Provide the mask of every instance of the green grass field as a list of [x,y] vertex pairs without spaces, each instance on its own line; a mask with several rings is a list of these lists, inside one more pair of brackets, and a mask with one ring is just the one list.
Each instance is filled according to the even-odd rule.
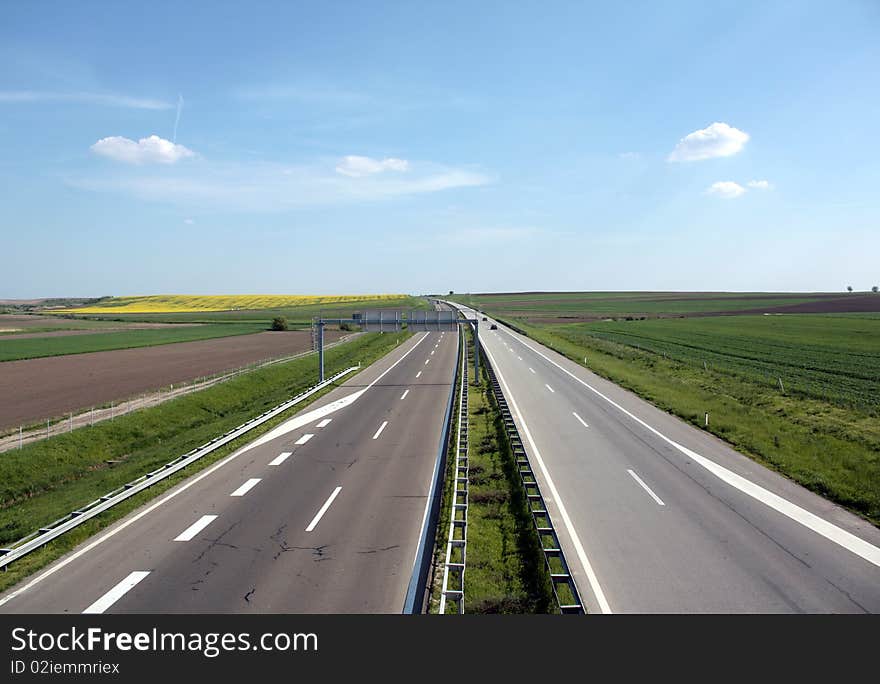
[[563,292],[559,293],[525,293],[456,295],[452,297],[455,301],[495,313],[501,317],[523,319],[559,317],[603,318],[607,317],[681,315],[714,312],[732,312],[801,304],[845,297],[846,293],[829,293],[793,294],[789,293],[633,292]]
[[[295,395],[316,382],[315,358],[304,358],[254,371],[201,391],[153,407],[25,446],[22,450],[6,452],[0,460],[0,547],[5,545],[194,448]],[[103,514],[16,563],[0,576],[0,591],[73,548],[84,539],[170,487],[264,433],[318,397],[321,393],[197,462],[192,467]],[[369,333],[326,351],[325,363],[328,375],[361,362],[366,367],[405,340],[409,336]]]
[[5,361],[113,350],[169,344],[255,333],[269,328],[260,322],[246,323],[187,326],[117,331],[88,334],[18,339],[14,336],[0,337],[0,362]]

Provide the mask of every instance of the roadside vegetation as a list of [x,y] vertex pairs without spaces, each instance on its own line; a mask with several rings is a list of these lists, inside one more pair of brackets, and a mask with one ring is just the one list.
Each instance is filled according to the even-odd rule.
[[[557,612],[542,552],[515,463],[483,364],[481,385],[469,384],[469,498],[467,536],[467,563],[465,575],[465,613],[540,613]],[[435,574],[430,603],[430,612],[438,612],[455,470],[455,441],[453,438],[448,458],[443,503],[438,521],[435,556]]]
[[[0,459],[0,546],[5,546],[81,506],[225,432],[317,383],[314,356],[310,356],[256,370],[215,386],[154,407],[28,445],[22,449],[4,453]],[[332,386],[202,459],[180,473],[139,494],[9,566],[8,572],[0,573],[0,592],[75,547],[86,538],[167,489],[256,438],[330,390]],[[326,351],[325,366],[328,376],[360,362],[364,368],[410,337],[406,334],[368,333]]]
[[14,335],[0,337],[0,362],[45,357],[162,345],[257,333],[264,330],[268,330],[268,326],[258,323],[241,323],[189,326],[182,325],[169,327],[44,337],[29,337],[17,340]]
[[[786,315],[700,318],[560,325],[537,325],[511,321],[521,331],[604,377],[639,394],[653,404],[719,436],[745,454],[880,525],[880,316]],[[705,428],[705,411],[710,414],[709,428]]]

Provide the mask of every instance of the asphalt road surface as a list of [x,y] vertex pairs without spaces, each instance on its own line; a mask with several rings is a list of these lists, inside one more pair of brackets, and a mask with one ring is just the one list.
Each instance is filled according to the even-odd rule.
[[688,613],[880,612],[880,532],[872,525],[743,456],[717,438],[666,413],[538,343],[500,324],[494,332],[479,313],[480,336],[506,393],[578,586],[591,612]]
[[0,597],[0,612],[31,613],[401,613],[413,569],[456,362],[457,333],[417,333],[403,345],[280,426],[161,496]]

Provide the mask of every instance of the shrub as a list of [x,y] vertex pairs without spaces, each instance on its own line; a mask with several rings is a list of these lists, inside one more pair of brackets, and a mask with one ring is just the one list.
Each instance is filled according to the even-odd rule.
[[282,317],[275,317],[272,321],[271,326],[271,330],[276,331],[284,331],[288,330],[288,323],[286,318]]

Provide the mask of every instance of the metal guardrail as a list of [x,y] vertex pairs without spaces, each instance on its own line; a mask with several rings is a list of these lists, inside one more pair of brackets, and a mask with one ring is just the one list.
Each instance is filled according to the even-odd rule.
[[468,432],[469,423],[468,414],[468,373],[470,346],[464,341],[460,358],[462,370],[459,399],[458,422],[454,484],[448,537],[445,556],[443,580],[438,613],[445,614],[447,601],[454,603],[459,614],[464,614],[464,593],[467,547],[468,497],[469,469],[468,462],[469,447]]
[[[554,596],[562,614],[584,614],[585,612],[576,584],[572,576],[560,544],[559,539],[549,514],[522,440],[520,436],[502,389],[488,358],[484,355],[485,365],[496,401],[504,422],[504,426],[526,496],[528,506],[541,546],[551,581]],[[560,597],[560,588],[566,589],[570,596]]]
[[31,552],[145,489],[157,483],[224,445],[243,435],[288,409],[342,377],[360,367],[356,366],[346,369],[279,405],[177,458],[158,469],[150,472],[124,485],[17,541],[9,548],[0,549],[0,568],[4,568],[11,563]]
[[[450,437],[452,412],[455,395],[455,378],[459,369],[455,368],[449,393],[438,452],[435,462],[434,470],[419,542],[411,576],[404,602],[403,613],[408,614],[422,613],[424,607],[428,574],[433,557],[434,543],[436,532],[436,520],[438,516],[441,499],[448,447]],[[459,332],[458,337],[459,350],[462,344],[463,335]]]

